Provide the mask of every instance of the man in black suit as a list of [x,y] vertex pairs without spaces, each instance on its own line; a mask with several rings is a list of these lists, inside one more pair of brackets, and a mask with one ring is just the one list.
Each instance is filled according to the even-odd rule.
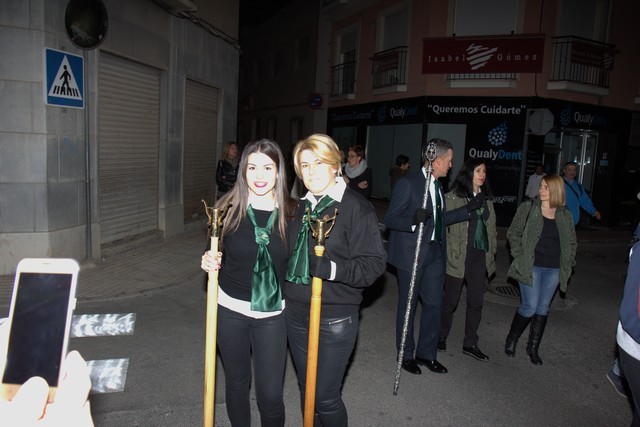
[[[485,199],[481,193],[469,202],[466,206],[447,212],[444,203],[444,195],[437,180],[441,177],[445,177],[452,165],[453,151],[451,142],[434,137],[429,143],[435,143],[436,157],[432,164],[433,169],[426,209],[421,208],[425,190],[427,160],[423,150],[423,167],[416,173],[407,175],[398,181],[393,191],[388,209],[384,219],[385,225],[390,231],[388,247],[388,262],[396,267],[399,291],[399,297],[396,324],[396,345],[399,352],[407,303],[417,239],[418,224],[424,223],[423,237],[419,262],[417,271],[402,365],[403,369],[413,374],[422,374],[418,365],[422,365],[436,373],[448,373],[447,369],[436,360],[441,317],[444,282],[446,267],[446,240],[445,229],[448,225],[469,220],[471,212],[481,207]],[[413,330],[414,319],[418,296],[422,305],[418,343],[416,348]]]

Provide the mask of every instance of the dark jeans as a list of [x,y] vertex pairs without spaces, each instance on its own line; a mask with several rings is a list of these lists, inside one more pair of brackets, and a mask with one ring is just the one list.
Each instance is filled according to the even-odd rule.
[[486,261],[483,252],[482,257],[476,257],[472,259],[467,258],[465,262],[465,269],[464,278],[459,278],[447,275],[445,279],[445,286],[442,311],[442,319],[440,335],[441,338],[446,338],[449,334],[452,325],[454,312],[457,308],[462,290],[463,282],[466,282],[467,287],[466,294],[467,298],[465,328],[465,334],[463,344],[464,347],[470,347],[478,345],[479,338],[477,332],[481,319],[484,295],[484,290],[486,270]]
[[226,406],[231,423],[235,427],[251,426],[251,415],[249,399],[251,380],[251,355],[253,354],[256,399],[260,413],[262,426],[283,426],[285,421],[283,394],[284,371],[286,358],[286,328],[283,314],[263,319],[253,319],[220,306],[218,310],[217,341],[225,371]]
[[622,348],[619,347],[619,355],[620,361],[624,375],[630,390],[634,405],[634,411],[631,426],[634,427],[639,427],[640,425],[640,361],[636,359],[624,351]]
[[[416,277],[403,359],[407,360],[413,358],[414,348],[416,356],[429,360],[436,360],[438,337],[439,339],[445,272],[445,257],[442,247],[438,244],[425,244],[422,249],[425,254],[427,262],[418,269]],[[397,274],[399,290],[399,296],[396,323],[396,345],[399,352],[412,272],[398,269]],[[418,298],[422,303],[417,349],[414,338],[414,321]]]
[[[340,427],[348,425],[347,411],[341,396],[341,390],[345,371],[356,342],[360,314],[356,312],[349,316],[334,318],[321,317],[320,323],[314,424],[315,426]],[[303,409],[305,396],[308,341],[309,313],[299,310],[292,310],[288,308],[285,312],[287,333],[289,341],[289,346],[296,370],[300,388],[301,404]]]

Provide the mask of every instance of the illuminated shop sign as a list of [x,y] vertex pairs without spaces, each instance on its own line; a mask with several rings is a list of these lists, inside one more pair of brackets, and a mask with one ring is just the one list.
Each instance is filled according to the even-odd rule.
[[423,39],[422,74],[471,73],[537,73],[542,71],[543,56],[545,39],[543,35],[535,34],[525,34],[508,36],[464,37],[430,38]]

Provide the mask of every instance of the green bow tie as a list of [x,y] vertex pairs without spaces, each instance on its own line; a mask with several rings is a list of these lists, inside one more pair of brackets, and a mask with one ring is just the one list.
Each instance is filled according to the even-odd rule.
[[255,236],[255,240],[258,246],[258,250],[253,270],[251,285],[251,310],[261,312],[270,312],[277,311],[282,309],[282,302],[281,289],[279,285],[274,265],[268,247],[273,226],[278,216],[278,212],[277,208],[273,210],[267,222],[266,228],[257,226],[256,221],[255,214],[251,205],[247,206],[247,215],[254,226]]
[[[309,272],[309,248],[308,241],[310,228],[309,220],[305,212],[303,216],[301,229],[297,238],[293,252],[289,262],[286,277],[287,281],[297,284],[309,285],[311,282]],[[314,222],[323,211],[336,201],[328,196],[324,196],[318,203],[310,214],[312,223]],[[310,210],[311,206],[311,201],[305,200],[305,207]]]

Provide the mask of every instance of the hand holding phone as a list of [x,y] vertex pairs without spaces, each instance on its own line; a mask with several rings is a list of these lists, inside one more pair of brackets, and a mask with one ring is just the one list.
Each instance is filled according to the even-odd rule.
[[[0,402],[0,418],[4,425],[68,425],[71,419],[76,426],[93,426],[88,397],[91,386],[88,368],[84,360],[76,350],[66,354],[72,312],[75,306],[75,292],[79,267],[74,260],[30,259],[21,261],[17,270],[9,319],[0,326],[0,372],[2,376],[2,398]],[[16,360],[20,349],[41,348],[50,349],[41,354],[49,355],[48,362],[36,367],[29,367],[20,359]],[[46,376],[53,377],[52,383],[40,376],[38,372],[24,381],[22,385],[6,382],[33,370],[40,370]],[[47,331],[50,326],[52,330],[62,330],[64,334],[38,334],[38,329]],[[56,391],[55,402],[50,403],[53,395],[52,388]],[[25,360],[34,361],[34,356],[28,355]],[[43,323],[43,315],[52,323]]]
[[[55,426],[68,425],[72,421],[74,426],[89,427],[94,426],[90,410],[88,395],[91,388],[91,382],[87,366],[84,360],[77,351],[72,351],[67,356],[64,363],[65,372],[58,388],[55,402],[48,404],[49,387],[46,381],[40,377],[33,377],[20,387],[11,401],[0,400],[0,417],[3,421],[3,425],[12,426],[34,425]],[[7,324],[0,326],[0,346],[2,350],[6,349],[8,331]],[[4,368],[4,364],[0,364],[0,371]],[[3,334],[2,329],[7,329]]]
[[8,346],[2,349],[6,357],[6,365],[2,372],[1,397],[11,400],[23,383],[33,377],[42,377],[49,386],[48,401],[52,402],[63,374],[63,362],[66,357],[71,319],[76,300],[75,295],[79,267],[76,261],[69,259],[24,259],[18,264],[8,322]]

